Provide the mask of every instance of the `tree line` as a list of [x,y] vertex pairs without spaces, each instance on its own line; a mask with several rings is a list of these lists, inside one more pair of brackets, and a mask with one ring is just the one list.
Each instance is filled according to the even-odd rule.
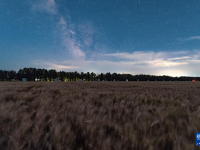
[[25,68],[21,69],[17,72],[13,70],[9,71],[4,70],[0,70],[0,81],[18,81],[23,79],[21,78],[26,78],[28,82],[29,81],[34,81],[37,79],[40,81],[54,81],[54,79],[57,79],[61,81],[77,81],[82,78],[82,81],[98,81],[99,78],[101,82],[102,81],[114,81],[112,80],[119,81],[126,81],[127,78],[128,80],[129,81],[178,81],[189,81],[196,80],[200,81],[200,77],[187,77],[189,76],[174,77],[163,75],[164,76],[148,75],[143,74],[135,75],[127,74],[109,73],[111,72],[97,74],[93,72],[89,72],[83,73],[85,72],[78,73],[77,71],[73,72],[69,72],[61,71],[58,72],[54,69],[46,70],[48,69],[43,69],[37,68],[39,69],[33,68]]

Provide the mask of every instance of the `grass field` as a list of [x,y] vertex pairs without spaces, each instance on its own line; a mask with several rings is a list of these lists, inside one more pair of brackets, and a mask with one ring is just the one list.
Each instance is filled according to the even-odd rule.
[[73,149],[110,150],[126,150],[130,149],[143,150],[185,150],[199,149],[195,144],[195,134],[200,131],[200,82],[171,82],[166,82],[59,82],[55,83],[51,82],[0,82],[0,150],[69,150]]

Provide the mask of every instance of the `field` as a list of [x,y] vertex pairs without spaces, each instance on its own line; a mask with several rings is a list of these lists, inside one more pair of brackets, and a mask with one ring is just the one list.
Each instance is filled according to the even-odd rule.
[[200,82],[166,82],[55,82],[0,82],[0,150],[69,150],[73,149],[108,150],[126,150],[130,149],[143,150],[178,150],[187,149],[185,150],[199,149],[195,144],[195,134],[200,131]]

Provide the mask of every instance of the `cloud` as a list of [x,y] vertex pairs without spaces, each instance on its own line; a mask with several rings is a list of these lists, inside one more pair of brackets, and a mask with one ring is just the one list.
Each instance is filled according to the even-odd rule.
[[170,52],[161,52],[145,51],[136,51],[132,53],[117,53],[105,54],[105,56],[109,57],[113,57],[119,59],[127,60],[131,60],[136,62],[140,61],[147,62],[153,61],[151,62],[157,61],[161,61],[159,60],[166,61],[175,61],[179,60],[181,61],[183,60],[193,58],[188,56],[188,51]]
[[43,61],[39,60],[36,60],[32,63],[35,65],[39,66],[43,68],[44,65],[47,69],[65,70],[67,69],[68,70],[73,70],[79,68],[76,66],[65,65],[67,64],[63,65],[59,64],[56,63]]
[[[199,76],[200,72],[200,67],[199,62],[200,64],[200,59],[196,59],[195,60],[194,55],[183,56],[177,57],[177,56],[176,52],[175,54],[171,52],[139,52],[139,51],[131,54],[127,53],[116,53],[119,55],[110,54],[106,54],[102,55],[102,60],[98,60],[86,61],[88,60],[78,61],[70,60],[66,61],[50,63],[43,63],[47,65],[48,65],[49,68],[56,67],[56,65],[69,66],[69,64],[73,64],[73,68],[66,68],[65,71],[69,71],[88,72],[86,71],[98,73],[114,72],[121,73],[142,74],[162,75],[179,76]],[[108,56],[126,58],[126,60],[118,60],[120,61],[112,60],[105,60],[105,56]],[[155,55],[155,59],[149,58],[148,59],[149,54],[151,54],[154,53]],[[134,59],[133,59],[129,57],[124,57],[128,55],[128,54],[132,56],[135,54]],[[61,68],[53,68],[56,69],[56,70]],[[143,58],[141,57],[137,57],[139,56],[143,56]]]
[[187,38],[187,40],[200,40],[200,36],[195,36]]
[[165,61],[161,59],[161,60],[150,61],[146,61],[146,64],[147,62],[150,66],[159,67],[170,67],[184,65],[189,64],[186,62],[177,62],[169,61]]
[[180,38],[177,40],[184,42],[196,40],[200,40],[200,36],[192,36],[190,37],[184,38]]
[[[183,70],[177,69],[181,66],[176,67],[176,65],[169,67],[165,67],[158,65],[153,65],[150,63],[145,64],[147,65],[141,65],[141,66],[134,62],[130,61],[121,61],[117,62],[109,61],[75,61],[71,60],[73,61],[62,62],[63,65],[60,65],[61,62],[54,63],[46,62],[42,62],[41,66],[46,68],[53,69],[51,68],[61,71],[59,70],[70,71],[87,72],[104,73],[109,72],[114,73],[112,72],[122,73],[141,74],[163,75],[179,76],[183,75],[187,75],[186,70],[181,69]],[[70,67],[66,64],[73,64],[73,67],[67,68]],[[175,74],[175,72],[182,72],[182,74]],[[38,66],[38,63],[36,63],[34,64]],[[166,70],[171,70],[167,72],[166,71]],[[63,67],[58,67],[61,66]]]
[[139,61],[144,60],[154,60],[158,58],[164,57],[167,54],[164,52],[156,52],[158,53],[150,51],[148,52],[140,51],[136,51],[132,53],[117,53],[105,54],[105,56],[109,56],[118,58],[128,60],[135,60],[133,61],[141,60]]
[[170,58],[167,60],[180,60],[191,59],[193,57],[183,56],[185,57],[180,57]]
[[36,11],[41,11],[51,14],[56,15],[58,13],[55,1],[53,0],[40,0],[36,1],[32,6],[32,9]]

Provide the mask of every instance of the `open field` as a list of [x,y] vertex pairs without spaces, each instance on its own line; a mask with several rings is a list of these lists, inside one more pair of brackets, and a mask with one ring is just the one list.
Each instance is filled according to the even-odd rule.
[[66,150],[77,149],[106,150],[124,149],[125,150],[131,149],[142,150],[178,150],[187,149],[185,150],[199,149],[195,144],[195,134],[200,131],[200,82],[166,82],[73,82],[59,82],[55,83],[51,82],[0,82],[0,150]]

